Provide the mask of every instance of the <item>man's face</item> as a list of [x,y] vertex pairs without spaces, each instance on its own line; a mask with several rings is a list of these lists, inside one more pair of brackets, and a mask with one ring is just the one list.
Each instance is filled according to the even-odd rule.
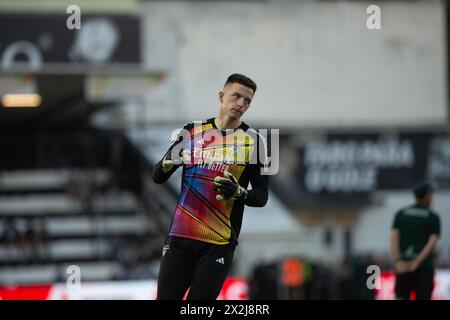
[[426,203],[429,207],[431,205],[432,201],[432,193],[428,193],[425,198]]
[[418,201],[424,205],[426,206],[430,206],[432,202],[432,195],[433,197],[432,193],[427,193],[424,197],[420,198],[417,198],[416,196],[417,201]]
[[253,97],[254,93],[252,89],[238,83],[235,83],[225,86],[223,90],[219,92],[219,98],[221,102],[221,110],[232,119],[239,119],[247,110],[250,106],[251,101]]

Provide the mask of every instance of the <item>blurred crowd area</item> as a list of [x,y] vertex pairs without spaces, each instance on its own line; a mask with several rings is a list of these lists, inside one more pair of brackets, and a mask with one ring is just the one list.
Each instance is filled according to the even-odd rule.
[[155,230],[150,218],[146,213],[139,200],[128,190],[119,186],[109,175],[107,170],[67,169],[61,170],[27,170],[19,172],[5,172],[0,175],[0,186],[1,192],[0,207],[0,285],[40,284],[44,283],[65,282],[67,278],[67,265],[79,265],[89,281],[130,280],[151,279],[157,276],[154,264],[159,261],[162,238]]
[[[375,291],[367,288],[366,282],[368,277],[367,271],[367,267],[375,263],[370,257],[351,257],[342,264],[331,267],[319,263],[301,259],[296,259],[280,260],[269,263],[257,265],[253,270],[252,276],[249,281],[250,295],[250,299],[258,300],[271,299],[296,300],[349,299],[359,299],[370,300],[375,298]],[[291,264],[295,265],[295,260],[299,267],[297,270],[288,270],[286,265]]]
[[[24,219],[16,218],[8,218],[4,220],[4,226],[0,238],[0,247],[2,247],[2,251],[0,255],[0,266],[10,265],[11,266],[31,266],[36,265],[49,264],[57,267],[58,271],[55,277],[51,282],[65,282],[67,278],[66,267],[67,261],[59,261],[58,254],[52,254],[51,245],[51,238],[48,236],[45,219],[35,218]],[[119,265],[118,271],[106,280],[138,280],[151,279],[156,277],[155,269],[150,265],[160,254],[160,248],[159,243],[155,243],[154,239],[149,238],[147,241],[143,241],[141,237],[130,235],[119,235],[110,241],[110,246],[108,260],[115,260]],[[98,247],[98,253],[93,255],[89,260],[100,262],[105,259],[104,250]],[[97,247],[96,238],[102,238],[102,234],[97,234],[91,241],[93,247]],[[46,282],[45,278],[41,280],[37,279],[37,282]],[[74,256],[73,263],[77,263],[77,260]]]
[[[291,258],[279,259],[255,265],[249,278],[249,297],[253,300],[271,300],[275,299],[292,300],[374,300],[376,296],[376,288],[370,289],[367,283],[376,284],[368,278],[375,273],[370,266],[379,267],[380,272],[393,272],[393,266],[392,257],[386,256],[357,255],[346,258],[343,262],[332,266],[302,258]],[[441,262],[437,258],[436,267],[441,268],[449,268],[450,264]]]
[[48,259],[49,255],[48,248],[46,244],[47,238],[47,233],[45,219],[36,218],[22,219],[18,219],[13,217],[9,217],[4,220],[3,231],[1,237],[1,241],[4,245],[4,257],[7,259],[15,259],[22,258],[29,262],[35,262]]

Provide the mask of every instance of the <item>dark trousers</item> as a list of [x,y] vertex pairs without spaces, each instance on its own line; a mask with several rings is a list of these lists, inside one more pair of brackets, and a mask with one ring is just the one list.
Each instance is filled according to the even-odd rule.
[[397,298],[408,300],[410,296],[411,291],[415,291],[416,300],[430,300],[432,295],[434,274],[434,270],[430,268],[419,267],[416,271],[396,275],[395,293]]
[[189,292],[186,299],[190,300],[216,300],[220,292],[223,284],[228,274],[234,254],[235,246],[231,244],[221,245],[212,244],[200,241],[176,237],[169,237],[163,248],[163,256],[161,260],[160,269],[158,279],[157,296],[157,300],[181,300],[189,288]]

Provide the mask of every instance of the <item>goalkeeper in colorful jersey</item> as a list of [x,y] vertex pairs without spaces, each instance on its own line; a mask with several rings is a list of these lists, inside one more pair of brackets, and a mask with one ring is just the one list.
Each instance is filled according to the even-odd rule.
[[264,169],[267,164],[267,153],[265,141],[256,131],[240,120],[249,107],[257,87],[252,80],[240,73],[229,76],[219,96],[221,105],[217,116],[204,121],[187,123],[173,141],[164,157],[155,167],[153,177],[154,183],[165,183],[178,167],[183,167],[181,192],[163,252],[158,280],[157,300],[181,300],[189,288],[187,299],[216,299],[228,274],[237,244],[242,222],[244,206],[264,207],[268,199],[268,175],[264,175]]

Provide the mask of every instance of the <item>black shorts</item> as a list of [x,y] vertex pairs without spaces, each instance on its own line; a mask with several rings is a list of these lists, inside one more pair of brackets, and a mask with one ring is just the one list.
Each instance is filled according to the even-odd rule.
[[422,268],[417,269],[416,271],[396,275],[395,292],[397,298],[402,299],[408,300],[412,291],[415,291],[416,300],[430,300],[432,295],[434,275],[434,270],[429,268]]
[[191,300],[216,300],[220,292],[223,284],[228,274],[234,254],[235,248],[234,244],[218,245],[185,238],[173,237],[169,237],[163,248],[163,256],[161,261],[158,279],[157,300],[181,300],[189,288],[189,292],[186,299]]

